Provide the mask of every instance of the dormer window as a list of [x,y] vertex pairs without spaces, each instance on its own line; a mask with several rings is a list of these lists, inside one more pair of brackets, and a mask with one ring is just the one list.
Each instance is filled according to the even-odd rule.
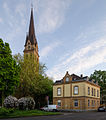
[[73,79],[74,80],[76,80],[75,76]]
[[69,82],[69,77],[66,77],[66,82]]

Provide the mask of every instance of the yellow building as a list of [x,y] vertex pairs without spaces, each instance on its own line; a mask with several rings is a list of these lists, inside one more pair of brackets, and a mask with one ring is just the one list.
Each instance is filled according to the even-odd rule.
[[83,77],[83,75],[79,76],[75,75],[76,74],[69,75],[68,71],[65,76],[64,76],[62,80],[59,80],[54,83],[53,88],[53,104],[59,105],[57,106],[61,109],[73,110],[72,111],[76,110],[80,111],[93,110],[97,110],[97,109],[100,105],[100,87],[96,81],[96,84],[94,80],[90,80],[87,76]]

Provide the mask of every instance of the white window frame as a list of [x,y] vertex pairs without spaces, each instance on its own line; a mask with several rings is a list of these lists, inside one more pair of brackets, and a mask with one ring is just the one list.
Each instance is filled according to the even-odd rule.
[[97,97],[99,97],[99,90],[97,90]]
[[74,107],[78,107],[78,100],[74,100]]
[[94,96],[94,89],[92,87],[92,96]]
[[90,95],[90,87],[88,87],[88,95]]
[[66,77],[66,82],[69,82],[69,77]]
[[58,100],[57,103],[58,107],[61,107],[61,100]]
[[96,90],[94,88],[94,96],[96,96]]
[[90,100],[88,98],[88,107],[90,107]]
[[[78,86],[74,86],[74,95],[78,95],[79,93],[79,87]],[[76,90],[76,88],[77,88],[77,89]]]
[[61,87],[57,88],[57,95],[60,96],[61,96]]

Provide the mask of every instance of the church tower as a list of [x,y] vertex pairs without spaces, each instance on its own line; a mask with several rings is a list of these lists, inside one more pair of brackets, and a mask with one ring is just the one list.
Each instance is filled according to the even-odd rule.
[[38,49],[38,45],[37,40],[35,34],[34,24],[33,13],[33,8],[31,8],[31,13],[30,20],[29,31],[26,37],[25,47],[24,45],[25,49],[24,50],[24,56],[25,58],[29,57],[29,58],[33,57],[35,62],[36,60],[38,64],[39,62],[39,58]]

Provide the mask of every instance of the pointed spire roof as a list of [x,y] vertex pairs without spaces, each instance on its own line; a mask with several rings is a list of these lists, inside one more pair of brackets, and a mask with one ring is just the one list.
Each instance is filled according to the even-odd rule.
[[29,36],[34,35],[35,35],[34,25],[33,12],[33,8],[31,8],[31,14],[30,19],[29,32]]
[[35,34],[34,23],[33,12],[33,8],[31,8],[31,13],[30,20],[29,31],[26,37],[26,41],[25,46],[26,46],[28,40],[30,40],[30,41],[33,46],[34,43],[36,47],[37,41]]

